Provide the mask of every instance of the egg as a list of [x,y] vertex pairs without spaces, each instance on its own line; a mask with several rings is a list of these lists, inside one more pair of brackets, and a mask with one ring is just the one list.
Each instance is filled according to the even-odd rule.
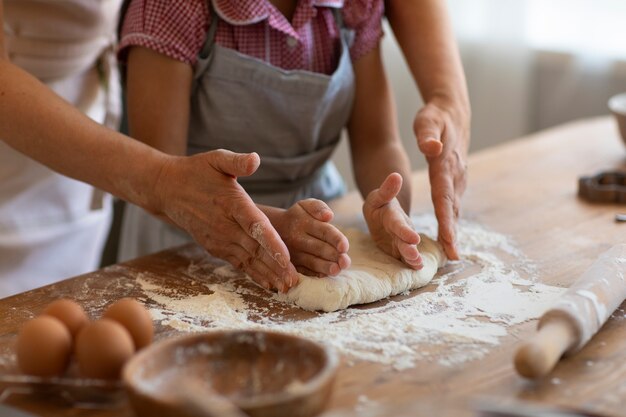
[[75,355],[78,365],[79,372],[83,377],[101,379],[114,379],[119,378],[121,370],[126,362],[134,353],[134,344],[130,334],[121,324],[109,319],[101,319],[88,324],[80,331],[76,340]]
[[88,323],[89,320],[83,308],[75,302],[69,299],[60,299],[49,304],[44,310],[42,314],[54,317],[64,323],[71,333],[72,337],[75,337],[81,328]]
[[136,300],[131,298],[124,298],[114,303],[108,307],[102,317],[118,322],[126,328],[131,335],[137,350],[149,345],[152,341],[154,333],[154,328],[150,314],[143,305]]
[[26,374],[44,377],[57,376],[63,374],[68,364],[72,350],[72,337],[70,332],[63,322],[54,317],[43,315],[25,323],[20,330],[17,339],[16,352],[19,369]]

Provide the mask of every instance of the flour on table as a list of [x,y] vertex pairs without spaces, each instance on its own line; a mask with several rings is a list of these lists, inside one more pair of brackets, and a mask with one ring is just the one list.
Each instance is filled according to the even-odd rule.
[[285,294],[277,294],[279,300],[291,302],[304,309],[313,311],[317,310],[329,312],[344,309],[351,305],[369,303],[422,287],[430,282],[436,273],[438,268],[445,263],[445,255],[438,243],[422,234],[418,248],[423,260],[423,269],[413,270],[398,260],[386,254],[377,247],[370,235],[355,228],[342,230],[350,244],[349,255],[352,262],[350,268],[341,272],[337,276],[320,278],[310,277],[300,274],[299,283]]
[[[136,280],[155,321],[175,331],[194,332],[215,329],[255,329],[283,332],[309,338],[336,347],[348,365],[364,361],[387,365],[393,370],[411,368],[425,362],[435,362],[444,366],[452,366],[481,358],[501,343],[502,338],[518,331],[516,325],[538,317],[563,293],[564,289],[539,283],[536,265],[516,248],[515,242],[506,236],[469,221],[461,220],[457,232],[457,243],[461,260],[448,262],[427,286],[379,302],[327,313],[300,310],[295,315],[293,305],[277,299],[275,295],[252,284],[246,276],[228,266],[215,266],[215,260],[204,256],[200,248],[180,250],[180,254],[195,259],[187,265],[167,274],[177,275],[181,281],[176,290],[155,285],[154,273],[125,271],[139,275]],[[417,230],[431,236],[437,233],[436,219],[431,214],[411,217]]]

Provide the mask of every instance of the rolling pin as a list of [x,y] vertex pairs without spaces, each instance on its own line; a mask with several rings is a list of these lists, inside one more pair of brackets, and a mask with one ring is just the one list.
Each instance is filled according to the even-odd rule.
[[581,349],[601,327],[626,297],[626,244],[619,244],[604,252],[565,293],[539,320],[537,333],[526,343],[518,349],[514,361],[517,372],[522,376],[528,378],[538,378],[549,373],[563,355],[570,355]]

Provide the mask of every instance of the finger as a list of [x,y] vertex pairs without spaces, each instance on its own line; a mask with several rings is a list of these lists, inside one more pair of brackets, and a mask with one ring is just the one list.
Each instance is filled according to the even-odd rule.
[[[326,274],[320,274],[309,269],[301,265],[297,265],[296,268],[301,274],[307,275],[313,277],[322,277],[329,276]],[[352,261],[348,255],[344,253],[339,258],[337,262],[342,271],[349,268]]]
[[433,184],[432,191],[433,202],[435,213],[438,223],[438,240],[442,245],[446,254],[449,259],[454,260],[459,259],[458,253],[456,249],[455,240],[456,240],[455,233],[456,215],[454,191],[453,187],[449,178],[440,178],[437,184]]
[[250,253],[250,250],[237,244],[230,244],[227,248],[228,254],[225,258],[235,267],[243,271],[264,287],[268,289],[273,288],[281,289],[284,283],[280,275],[273,271],[262,258]]
[[320,274],[313,271],[305,267],[301,266],[297,266],[297,271],[302,274],[311,277],[318,277],[316,278],[327,276],[324,274]]
[[351,265],[351,258],[346,253],[340,255],[338,260],[337,261],[338,264],[342,270],[348,269]]
[[289,269],[289,262],[290,258],[288,249],[274,228],[269,220],[262,211],[257,208],[249,197],[245,195],[232,213],[234,219],[246,233],[246,234],[252,238],[279,264],[281,268]]
[[438,238],[449,260],[458,260],[459,256],[458,251],[456,247],[456,237],[454,225],[446,225],[440,224],[438,233],[440,238]]
[[247,274],[252,280],[262,287],[268,290],[273,289],[272,281],[268,277],[270,276],[266,272],[264,268],[260,267],[260,265],[255,265],[255,268],[251,265],[246,266],[238,256],[232,255],[228,255],[223,257],[227,261],[234,267],[238,270],[240,270]]
[[393,235],[408,244],[417,245],[420,241],[419,234],[415,231],[411,222],[398,204],[395,204],[388,212],[385,217],[384,226],[388,233]]
[[292,264],[289,264],[291,268],[283,268],[275,262],[271,255],[260,246],[258,242],[248,237],[236,243],[229,246],[229,252],[234,254],[238,258],[242,259],[242,263],[250,267],[254,266],[263,269],[267,275],[267,277],[274,286],[283,292],[285,287],[289,288],[297,283],[297,278],[295,268]]
[[328,223],[320,224],[320,227],[313,228],[307,231],[307,235],[316,239],[320,242],[329,246],[322,252],[321,248],[317,248],[313,251],[307,249],[306,251],[311,253],[328,254],[328,249],[337,254],[333,256],[323,256],[329,260],[336,260],[339,254],[346,253],[349,249],[349,243],[347,237],[333,225]]
[[296,264],[295,255],[297,253],[306,253],[326,260],[332,262],[337,262],[342,254],[332,245],[322,240],[307,234],[303,234],[294,239],[290,245],[291,251],[291,258],[293,263]]
[[416,245],[411,245],[404,242],[399,241],[395,244],[397,245],[397,249],[404,263],[413,268],[420,270],[423,266],[423,260],[420,253],[417,249]]
[[375,208],[379,208],[387,204],[397,196],[401,189],[403,181],[402,176],[397,173],[391,173],[386,178],[378,189],[373,190],[366,199],[366,203]]
[[435,157],[441,154],[443,148],[443,144],[441,138],[443,127],[443,122],[437,120],[441,119],[435,113],[428,108],[425,108],[418,113],[414,121],[414,131],[420,151],[427,157]]
[[210,165],[215,169],[220,172],[231,177],[248,176],[254,173],[260,165],[260,158],[258,154],[254,153],[246,153],[248,154],[236,153],[222,149],[216,150],[205,153],[210,156],[209,161]]
[[326,275],[335,276],[342,270],[338,263],[329,261],[304,252],[299,252],[293,255],[293,260],[294,264],[298,266],[302,266],[316,273]]
[[324,222],[329,222],[333,219],[334,215],[333,211],[329,208],[327,204],[320,200],[314,199],[308,199],[302,200],[297,203],[305,212],[315,219]]

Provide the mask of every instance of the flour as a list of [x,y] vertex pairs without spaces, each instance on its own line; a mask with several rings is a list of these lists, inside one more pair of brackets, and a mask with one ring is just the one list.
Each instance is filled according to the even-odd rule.
[[359,395],[357,399],[357,403],[355,406],[354,410],[357,414],[358,415],[363,412],[369,410],[370,410],[376,407],[380,407],[380,403],[377,402],[370,399],[370,398],[365,395]]
[[[458,246],[462,260],[450,263],[429,285],[407,295],[364,306],[331,313],[305,312],[294,319],[293,308],[273,298],[272,294],[253,286],[238,272],[227,266],[214,267],[210,262],[195,264],[179,271],[196,282],[202,293],[186,296],[153,285],[150,274],[140,274],[138,281],[145,296],[157,304],[150,312],[155,320],[178,331],[191,332],[213,329],[261,329],[290,333],[330,344],[339,350],[350,363],[369,361],[387,365],[399,370],[414,367],[418,361],[435,361],[442,365],[450,366],[483,357],[508,334],[510,327],[538,317],[562,294],[563,289],[538,283],[536,268],[515,246],[509,238],[471,222],[461,221],[458,230]],[[437,227],[435,218],[431,215],[412,217],[418,231],[435,236]]]

